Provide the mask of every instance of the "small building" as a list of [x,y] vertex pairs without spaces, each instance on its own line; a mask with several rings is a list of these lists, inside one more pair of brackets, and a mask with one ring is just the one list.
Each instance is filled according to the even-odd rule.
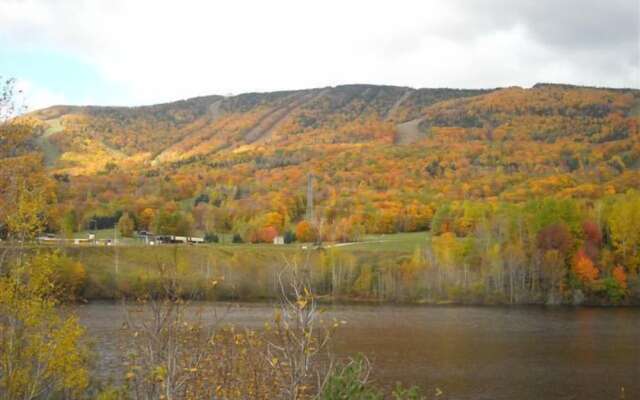
[[145,235],[145,244],[194,244],[205,243],[204,238],[200,237],[183,236],[169,235],[157,235],[159,236]]
[[273,242],[274,245],[283,245],[285,244],[284,237],[279,235],[274,237]]

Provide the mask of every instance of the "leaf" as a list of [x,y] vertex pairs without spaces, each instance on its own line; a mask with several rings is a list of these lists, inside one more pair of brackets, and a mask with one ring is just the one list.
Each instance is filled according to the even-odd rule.
[[299,308],[301,310],[305,308],[308,302],[306,299],[299,299],[296,303]]

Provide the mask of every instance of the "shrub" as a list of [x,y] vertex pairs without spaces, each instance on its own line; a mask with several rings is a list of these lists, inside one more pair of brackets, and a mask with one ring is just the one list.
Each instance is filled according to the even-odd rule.
[[207,204],[211,201],[210,200],[209,196],[205,193],[203,193],[196,197],[194,201],[194,206],[196,206],[200,203],[204,203]]
[[233,236],[232,241],[234,243],[243,243],[243,239],[242,238],[239,234],[235,233]]
[[217,234],[213,233],[206,233],[204,237],[204,241],[207,243],[217,243],[219,242],[219,238]]
[[603,289],[610,301],[614,303],[618,303],[623,300],[625,294],[625,290],[616,279],[612,277],[604,278],[603,283],[604,288]]
[[343,399],[358,400],[380,400],[384,399],[383,393],[369,384],[368,379],[370,373],[371,367],[367,360],[363,356],[359,356],[333,369],[318,399],[325,400]]
[[[332,370],[317,398],[321,400],[340,400],[344,399],[355,400],[381,400],[388,398],[383,391],[371,383],[369,379],[372,369],[370,364],[365,357],[359,355],[336,367]],[[424,398],[417,387],[404,388],[399,382],[391,393],[391,398],[395,400],[420,400]]]
[[82,294],[87,282],[87,274],[84,265],[80,262],[72,258],[57,251],[50,253],[44,253],[36,255],[33,259],[34,263],[48,265],[51,270],[49,277],[54,285],[55,291],[53,294],[56,299],[63,302],[77,300],[82,297]]
[[285,244],[289,244],[295,242],[296,240],[296,235],[292,231],[288,230],[284,233],[284,238],[283,236],[284,242]]

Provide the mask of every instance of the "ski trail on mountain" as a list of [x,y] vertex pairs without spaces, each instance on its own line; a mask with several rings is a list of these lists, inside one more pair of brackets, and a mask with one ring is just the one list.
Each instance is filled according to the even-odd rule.
[[45,165],[49,167],[54,166],[61,154],[59,148],[51,140],[51,136],[64,130],[59,117],[51,119],[47,120],[46,119],[47,127],[41,135],[35,138],[35,145],[43,151]]
[[396,137],[395,144],[405,145],[414,143],[420,139],[426,136],[424,132],[421,131],[419,127],[420,123],[425,119],[423,117],[396,125]]
[[404,101],[412,94],[412,90],[407,90],[392,106],[387,112],[384,119],[386,121],[390,120],[396,113],[399,108]]
[[[211,132],[207,131],[203,132],[199,130],[194,130],[196,131],[178,139],[168,147],[153,158],[152,163],[156,163],[169,160],[174,154],[185,152],[196,146],[194,144],[188,146],[188,143],[198,139],[201,143]],[[224,99],[220,99],[210,105],[206,115],[207,119],[206,125],[213,123],[222,113],[220,108]]]
[[245,141],[250,144],[262,144],[268,142],[271,138],[276,130],[280,125],[293,111],[318,98],[327,93],[330,89],[324,89],[318,92],[307,93],[302,95],[295,99],[290,103],[282,107],[275,109],[263,117],[245,136]]

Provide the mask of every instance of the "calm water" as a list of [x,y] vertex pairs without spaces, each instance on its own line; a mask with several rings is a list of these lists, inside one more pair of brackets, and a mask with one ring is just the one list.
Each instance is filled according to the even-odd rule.
[[[640,399],[640,309],[497,307],[339,306],[329,308],[325,318],[337,318],[349,322],[336,334],[334,350],[338,356],[365,353],[373,362],[376,370],[375,379],[383,385],[392,385],[397,381],[422,386],[432,397],[438,387],[444,394],[437,399],[620,399],[623,386],[626,399]],[[117,375],[118,331],[123,321],[122,306],[110,303],[93,303],[78,307],[77,313],[94,338],[99,358],[98,367],[104,376]],[[258,328],[272,316],[272,307],[262,304],[241,304],[219,307],[215,310],[225,323]]]

